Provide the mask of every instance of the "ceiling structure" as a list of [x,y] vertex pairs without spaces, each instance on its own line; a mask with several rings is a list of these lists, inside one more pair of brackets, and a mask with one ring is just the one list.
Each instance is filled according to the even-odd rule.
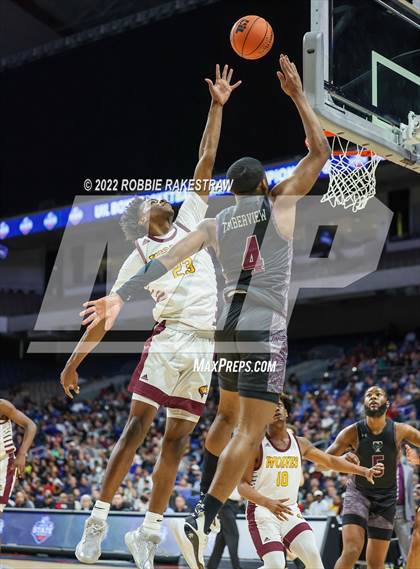
[[221,0],[173,0],[169,1],[159,0],[74,0],[67,2],[56,0],[2,0],[0,7],[0,70],[18,66],[40,58],[95,41],[159,20],[206,5],[215,3]]

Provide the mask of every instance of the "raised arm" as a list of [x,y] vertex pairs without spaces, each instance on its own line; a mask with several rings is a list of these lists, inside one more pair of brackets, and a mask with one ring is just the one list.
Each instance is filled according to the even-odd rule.
[[251,458],[238,486],[238,491],[241,496],[255,504],[264,507],[268,509],[281,520],[287,520],[287,516],[292,513],[288,507],[283,504],[288,501],[287,499],[279,500],[274,500],[266,497],[256,490],[251,485],[254,469],[260,463],[262,450],[260,446],[257,453]]
[[24,431],[23,441],[17,452],[14,466],[18,471],[19,475],[23,474],[25,467],[27,454],[33,442],[36,432],[36,425],[32,420],[19,410],[10,402],[6,400],[0,400],[0,416],[4,416],[11,420],[14,423],[20,426]]
[[330,155],[330,147],[319,121],[310,105],[302,88],[302,83],[294,63],[290,62],[287,56],[281,55],[279,60],[281,69],[277,74],[283,90],[293,101],[298,111],[302,121],[309,149],[308,153],[298,164],[290,178],[276,185],[271,192],[271,197],[284,196],[293,196],[296,200],[307,194],[311,189],[318,177],[322,168]]
[[331,454],[328,454],[315,447],[306,439],[302,437],[298,437],[298,439],[302,454],[304,458],[309,460],[328,469],[334,470],[338,472],[358,475],[364,477],[372,484],[374,484],[374,476],[381,476],[383,472],[383,464],[378,464],[369,469],[349,461],[343,457],[338,457]]
[[230,84],[233,73],[233,69],[229,69],[226,64],[221,75],[220,70],[220,66],[216,65],[216,78],[214,84],[209,78],[204,79],[208,84],[211,97],[211,103],[206,125],[204,130],[199,149],[199,160],[196,166],[194,174],[194,179],[196,182],[196,190],[202,199],[207,202],[209,191],[209,186],[207,181],[212,178],[214,165],[220,138],[223,110],[223,106],[228,100],[232,92],[241,84],[241,80],[232,85]]
[[148,262],[133,276],[124,284],[112,294],[94,301],[84,302],[85,309],[79,314],[84,318],[82,324],[87,325],[89,330],[98,325],[101,321],[105,320],[104,327],[106,331],[110,330],[115,322],[121,309],[125,302],[131,301],[141,298],[144,287],[148,284],[158,279],[184,259],[191,256],[203,248],[215,246],[216,237],[216,219],[206,219],[198,225],[196,230],[190,233],[176,244],[166,253],[158,258]]

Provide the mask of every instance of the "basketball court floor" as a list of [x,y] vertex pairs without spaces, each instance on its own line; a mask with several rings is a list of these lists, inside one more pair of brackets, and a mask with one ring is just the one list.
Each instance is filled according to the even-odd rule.
[[[0,560],[0,569],[64,569],[66,566],[70,568],[72,567],[81,566],[77,561],[57,559],[53,559],[49,560],[44,557],[31,557],[33,558],[19,556],[18,558],[10,557],[6,556]],[[95,565],[95,569],[131,569],[135,567],[134,564],[122,561],[111,561]],[[178,566],[170,565],[156,565],[154,569],[174,569]]]

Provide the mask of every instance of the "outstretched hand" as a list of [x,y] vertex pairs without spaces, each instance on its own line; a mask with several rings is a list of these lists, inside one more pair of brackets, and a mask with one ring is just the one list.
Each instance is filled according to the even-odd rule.
[[216,78],[214,83],[208,78],[205,79],[209,87],[209,90],[213,101],[223,106],[227,101],[234,90],[239,87],[242,81],[238,81],[232,85],[230,84],[232,77],[233,73],[233,69],[228,67],[228,65],[224,65],[222,76],[220,72],[220,67],[218,63],[216,66]]
[[281,87],[285,94],[292,98],[297,96],[303,94],[303,89],[302,82],[296,67],[294,63],[289,60],[288,56],[281,54],[279,60],[281,71],[277,71],[277,75],[280,81]]
[[82,304],[86,308],[79,315],[83,317],[82,324],[86,326],[88,330],[90,330],[99,324],[103,320],[105,320],[104,328],[107,332],[112,328],[124,303],[120,296],[116,294],[112,294],[93,301],[89,301]]

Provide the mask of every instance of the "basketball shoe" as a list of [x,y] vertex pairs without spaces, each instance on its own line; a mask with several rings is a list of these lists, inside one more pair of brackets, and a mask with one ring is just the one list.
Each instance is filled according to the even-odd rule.
[[76,548],[75,554],[77,559],[82,563],[87,564],[93,564],[97,562],[101,555],[101,544],[104,538],[108,526],[107,522],[90,516],[86,521],[82,537]]
[[133,531],[125,534],[125,542],[134,559],[137,568],[142,569],[154,569],[154,559],[157,547],[161,540],[160,536],[155,534],[150,534],[146,532],[141,527]]
[[200,501],[197,505],[193,514],[185,519],[184,527],[184,531],[187,538],[191,543],[196,564],[198,569],[205,569],[204,558],[204,551],[207,545],[208,539],[208,535],[205,533],[204,528],[205,519],[203,506]]

